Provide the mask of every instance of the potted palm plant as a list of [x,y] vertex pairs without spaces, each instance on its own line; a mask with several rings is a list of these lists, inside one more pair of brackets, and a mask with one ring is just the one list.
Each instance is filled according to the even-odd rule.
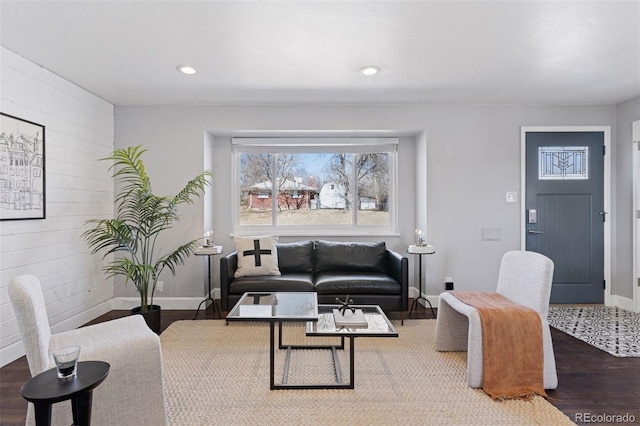
[[160,196],[153,194],[150,181],[141,158],[146,150],[139,146],[115,150],[111,155],[100,160],[114,161],[111,168],[118,189],[115,198],[115,219],[94,219],[87,221],[92,227],[81,234],[92,250],[92,254],[103,252],[103,259],[113,253],[114,257],[103,268],[109,277],[124,276],[125,283],[132,282],[135,286],[140,298],[140,306],[132,309],[132,313],[142,313],[150,328],[158,334],[160,329],[160,307],[152,303],[159,275],[167,268],[175,275],[176,266],[184,263],[185,259],[191,255],[198,242],[198,238],[182,244],[169,253],[159,254],[156,245],[158,236],[164,231],[171,228],[174,222],[179,220],[178,205],[183,204],[193,204],[194,197],[199,197],[209,183],[208,177],[213,177],[212,171],[205,171],[194,178],[175,196]]

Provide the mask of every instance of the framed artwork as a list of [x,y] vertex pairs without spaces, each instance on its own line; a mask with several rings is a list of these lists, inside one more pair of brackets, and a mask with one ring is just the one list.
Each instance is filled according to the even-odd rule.
[[46,215],[45,156],[45,126],[0,112],[0,220],[44,219]]

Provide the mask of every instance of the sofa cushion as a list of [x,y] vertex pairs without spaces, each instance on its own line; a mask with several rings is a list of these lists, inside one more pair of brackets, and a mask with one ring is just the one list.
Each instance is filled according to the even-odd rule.
[[273,275],[280,275],[278,264],[278,257],[276,245],[278,237],[274,235],[266,235],[268,236],[245,237],[234,237],[237,253],[237,269],[234,274],[236,278],[248,276]]
[[313,241],[300,241],[302,242],[281,243],[277,244],[278,256],[278,265],[281,273],[309,273],[313,272],[313,258],[314,252]]
[[364,272],[352,273],[324,272],[316,274],[315,287],[318,294],[342,294],[346,295],[365,294],[383,294],[396,295],[401,294],[401,287],[399,283],[389,276],[385,274],[372,272],[368,273]]
[[272,292],[303,291],[310,292],[314,291],[314,287],[311,274],[293,273],[286,273],[279,276],[252,276],[237,278],[229,285],[229,293],[241,295],[246,292]]
[[384,242],[338,242],[322,241],[315,241],[316,254],[315,252],[316,272],[334,271],[339,272],[373,272],[384,273],[388,270],[387,265],[387,257],[386,246]]

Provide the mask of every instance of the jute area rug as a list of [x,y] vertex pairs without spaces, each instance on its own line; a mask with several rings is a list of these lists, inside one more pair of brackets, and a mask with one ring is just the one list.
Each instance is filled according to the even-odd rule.
[[549,310],[548,319],[550,325],[597,348],[617,357],[640,357],[640,314],[616,307],[594,306],[551,306]]
[[[355,338],[355,390],[269,390],[269,326],[265,323],[248,323],[204,320],[175,322],[161,334],[169,425],[454,425],[556,425],[573,424],[565,415],[540,396],[530,401],[492,401],[482,390],[469,388],[466,383],[466,353],[441,353],[434,350],[435,320],[406,320],[404,326],[395,323],[399,338]],[[289,383],[328,382],[335,380],[330,352],[325,350],[304,350],[292,352]],[[324,338],[304,336],[304,323],[290,323],[284,325],[284,343],[320,344],[328,341]],[[349,379],[348,344],[346,339],[347,350],[339,351],[343,380]],[[276,351],[276,382],[281,380],[285,356],[283,351]]]

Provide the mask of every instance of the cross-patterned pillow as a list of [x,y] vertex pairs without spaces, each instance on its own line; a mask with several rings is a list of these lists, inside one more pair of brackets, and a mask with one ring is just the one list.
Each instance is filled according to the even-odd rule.
[[234,275],[237,278],[245,276],[272,275],[281,275],[278,265],[278,259],[276,245],[279,236],[273,235],[266,236],[246,237],[234,237],[237,253],[237,269]]

